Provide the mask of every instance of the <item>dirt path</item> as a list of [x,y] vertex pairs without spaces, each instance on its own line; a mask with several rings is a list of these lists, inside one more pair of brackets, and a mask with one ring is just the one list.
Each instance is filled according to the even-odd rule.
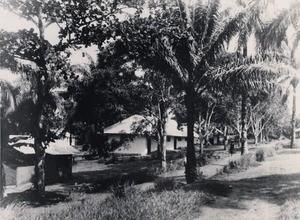
[[232,220],[237,219],[254,219],[264,220],[271,219],[277,219],[281,206],[288,200],[295,198],[299,198],[300,190],[300,154],[299,150],[285,150],[277,152],[280,153],[257,167],[253,167],[246,171],[234,174],[218,176],[207,180],[206,184],[210,186],[211,190],[215,193],[220,186],[227,188],[229,190],[221,191],[217,195],[213,203],[203,207],[203,211],[201,215],[198,219],[211,219],[215,220],[222,219],[228,219]]

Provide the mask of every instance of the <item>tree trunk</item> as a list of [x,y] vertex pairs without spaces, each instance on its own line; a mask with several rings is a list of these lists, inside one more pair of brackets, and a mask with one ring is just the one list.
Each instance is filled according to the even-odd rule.
[[164,173],[167,169],[166,154],[166,146],[167,136],[166,129],[166,125],[168,118],[167,111],[165,107],[165,104],[163,100],[162,99],[159,103],[158,109],[159,111],[159,121],[158,125],[160,140],[160,144],[159,142],[160,148],[160,155],[161,167]]
[[254,144],[257,145],[258,143],[258,135],[254,135]]
[[[261,131],[259,135],[260,137],[260,142],[262,143],[264,140],[265,127],[262,127],[261,129]],[[262,124],[261,122],[261,127],[262,125]]]
[[167,140],[166,136],[167,138],[166,134],[164,134],[162,140],[161,146],[162,146],[161,161],[161,165],[163,172],[166,172],[167,170],[166,153],[166,138]]
[[204,143],[202,134],[200,134],[199,137],[199,156],[203,155],[204,149]]
[[3,175],[4,173],[4,171],[2,163],[2,151],[3,153],[2,149],[3,145],[2,147],[2,111],[1,107],[2,103],[2,90],[0,86],[0,179],[1,177],[0,182],[0,202],[3,198],[4,194],[4,180],[5,176]]
[[197,178],[196,155],[195,157],[194,135],[195,112],[195,93],[192,89],[187,89],[185,99],[185,103],[187,111],[187,150],[186,155],[187,161],[185,169],[185,174],[187,183],[189,184],[194,182]]
[[293,85],[293,94],[292,111],[291,128],[292,126],[291,142],[290,147],[292,148],[294,147],[295,139],[295,135],[296,119],[296,90],[297,86],[295,85]]
[[36,180],[35,182],[35,186],[38,192],[40,199],[41,202],[44,202],[45,198],[45,156],[46,154],[44,149],[43,148],[42,143],[38,137],[35,137],[35,144],[34,142],[35,150],[35,176]]
[[227,130],[228,130],[227,126],[225,126],[224,129],[224,134],[223,132],[224,136],[224,140],[223,142],[224,148],[224,150],[227,150],[228,138]]
[[241,155],[242,155],[248,152],[247,139],[247,120],[246,116],[247,110],[247,98],[245,94],[242,94],[242,100],[241,117],[241,150]]
[[46,156],[45,150],[45,146],[43,146],[43,142],[44,136],[42,135],[42,131],[45,131],[45,127],[43,118],[43,110],[44,106],[45,96],[42,84],[41,75],[37,75],[37,100],[35,116],[35,125],[34,123],[35,131],[33,136],[34,138],[35,162],[35,181],[34,185],[39,195],[40,201],[42,204],[45,200],[45,154]]

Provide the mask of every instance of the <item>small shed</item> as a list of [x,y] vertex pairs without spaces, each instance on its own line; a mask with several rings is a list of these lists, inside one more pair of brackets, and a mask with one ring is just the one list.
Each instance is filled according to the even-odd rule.
[[[31,180],[34,175],[34,164],[35,152],[33,147],[34,139],[26,135],[10,135],[10,139],[9,146],[12,146],[7,151],[7,152],[4,156],[5,171],[6,179],[6,185],[15,185],[17,186],[31,181]],[[50,143],[46,150],[45,167],[45,174],[46,184],[58,183],[59,182],[64,182],[68,180],[72,177],[72,163],[74,154],[78,153],[78,150],[77,150],[71,146],[68,139],[64,138]]]

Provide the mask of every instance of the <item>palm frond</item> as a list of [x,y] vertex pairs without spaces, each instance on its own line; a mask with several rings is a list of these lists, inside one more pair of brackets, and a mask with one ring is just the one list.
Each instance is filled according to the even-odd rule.
[[269,22],[267,24],[264,28],[263,31],[263,39],[262,44],[263,48],[268,48],[274,46],[278,47],[279,48],[282,41],[286,41],[286,32],[290,25],[292,25],[296,26],[299,21],[300,17],[300,2],[295,2],[297,3],[292,4],[288,10],[284,10],[280,13],[281,14]]
[[204,43],[204,44],[208,44],[211,42],[213,35],[213,34],[218,26],[219,20],[219,14],[220,0],[214,0],[216,1],[212,1],[212,2],[210,5],[208,16],[207,24],[207,28],[205,32]]
[[299,44],[300,38],[300,31],[297,31],[295,34],[295,39],[293,40],[293,44],[291,54],[291,58],[293,59],[292,62],[295,66],[297,62],[295,60],[296,54],[295,54]]
[[209,47],[205,54],[202,58],[200,63],[202,67],[204,63],[207,62],[211,63],[211,62],[215,61],[218,55],[224,48],[224,43],[228,43],[232,37],[236,35],[239,30],[239,26],[240,22],[244,19],[246,13],[242,12],[240,13],[239,13],[227,23],[221,31],[217,34],[216,38]]
[[250,65],[242,65],[235,68],[217,73],[215,72],[213,77],[213,81],[219,85],[227,88],[231,88],[237,91],[249,93],[257,91],[269,92],[271,90],[277,87],[281,87],[282,85],[279,81],[283,80],[283,76],[292,79],[296,75],[297,71],[289,65],[273,63],[268,64],[264,62]]

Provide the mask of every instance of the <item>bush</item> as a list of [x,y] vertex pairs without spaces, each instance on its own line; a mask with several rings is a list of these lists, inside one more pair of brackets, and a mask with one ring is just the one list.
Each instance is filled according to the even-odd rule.
[[239,159],[238,159],[234,161],[229,161],[229,164],[224,166],[223,169],[223,173],[230,173],[236,171],[246,170],[250,167],[253,166],[257,166],[257,164],[254,158],[254,155],[250,153],[242,155]]
[[134,183],[133,182],[131,183],[127,181],[128,182],[122,183],[124,184],[120,183],[120,182],[115,185],[114,185],[110,187],[110,191],[112,192],[113,196],[120,198],[126,197],[126,194],[128,194],[128,192],[134,189],[133,187]]
[[267,157],[272,157],[276,154],[275,151],[275,146],[274,148],[272,147],[267,147],[265,148],[261,148],[256,151],[256,161],[262,162],[263,160],[264,162]]
[[283,149],[283,143],[276,143],[274,149],[276,151]]
[[179,159],[175,160],[171,160],[168,164],[167,162],[167,172],[176,170],[180,170],[180,169],[184,168],[184,159]]
[[256,161],[260,162],[265,161],[265,154],[264,149],[261,148],[257,150],[255,156],[256,154]]
[[210,163],[212,159],[212,154],[206,153],[205,152],[199,157],[198,164],[200,167],[206,165]]

